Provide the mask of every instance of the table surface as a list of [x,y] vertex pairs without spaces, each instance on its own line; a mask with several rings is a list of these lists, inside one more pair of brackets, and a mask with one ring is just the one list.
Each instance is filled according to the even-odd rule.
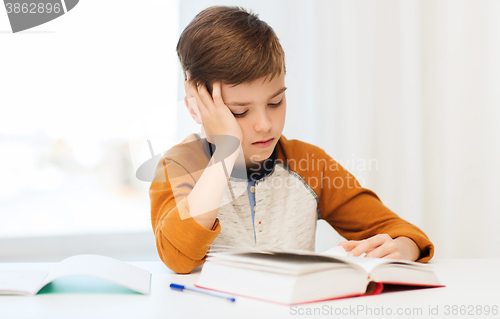
[[[190,292],[173,291],[169,287],[170,283],[195,284],[200,274],[201,267],[196,268],[191,274],[183,275],[172,272],[162,262],[129,262],[152,272],[151,295],[120,293],[92,293],[80,291],[76,293],[49,293],[32,296],[0,296],[0,318],[198,318],[291,318],[302,317],[315,318],[319,317],[384,318],[388,316],[396,318],[478,317],[483,318],[500,318],[500,259],[437,259],[430,262],[442,284],[447,286],[440,288],[426,288],[385,291],[379,295],[350,298],[292,306],[281,305],[238,296],[235,304],[223,299]],[[14,269],[49,269],[56,263],[0,263],[0,271]],[[496,315],[490,310],[496,307]],[[485,314],[489,309],[489,315]]]

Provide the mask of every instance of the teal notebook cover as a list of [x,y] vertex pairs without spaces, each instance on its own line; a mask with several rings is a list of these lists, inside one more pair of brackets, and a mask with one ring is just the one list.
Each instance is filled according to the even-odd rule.
[[69,276],[57,279],[44,286],[36,295],[47,294],[123,294],[142,295],[142,294],[117,284],[98,278],[86,276],[75,275],[73,276]]

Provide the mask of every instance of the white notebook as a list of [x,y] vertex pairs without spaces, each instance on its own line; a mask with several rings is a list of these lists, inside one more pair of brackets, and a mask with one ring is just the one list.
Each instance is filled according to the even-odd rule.
[[36,295],[44,286],[53,281],[60,278],[70,276],[86,276],[98,278],[120,285],[124,287],[142,294],[148,295],[150,291],[151,273],[147,270],[137,267],[116,259],[100,255],[86,254],[69,257],[63,260],[52,267],[49,271],[27,270],[16,270],[0,271],[0,294],[7,295]]

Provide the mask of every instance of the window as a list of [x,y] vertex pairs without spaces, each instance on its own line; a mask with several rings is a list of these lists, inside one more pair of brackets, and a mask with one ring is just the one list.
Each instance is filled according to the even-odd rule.
[[[179,35],[177,1],[159,1],[123,2],[118,0],[82,4],[58,19],[18,34],[3,35],[0,66],[0,160],[0,238],[53,236],[134,232],[151,232],[150,211],[148,192],[149,184],[135,179],[136,160],[142,157],[143,149],[149,150],[145,140],[166,132],[150,132],[153,127],[137,128],[148,115],[157,113],[168,114],[163,122],[167,131],[159,145],[165,149],[176,140],[175,132],[179,65],[175,51],[176,43]],[[0,15],[0,29],[10,30],[7,15]],[[144,145],[140,148],[134,147],[142,141]]]

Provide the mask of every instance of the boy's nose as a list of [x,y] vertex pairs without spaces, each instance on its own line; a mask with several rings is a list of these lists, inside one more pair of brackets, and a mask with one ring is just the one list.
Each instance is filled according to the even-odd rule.
[[267,132],[271,129],[272,125],[272,123],[268,117],[268,115],[264,113],[259,116],[258,120],[255,125],[255,130],[259,132]]

